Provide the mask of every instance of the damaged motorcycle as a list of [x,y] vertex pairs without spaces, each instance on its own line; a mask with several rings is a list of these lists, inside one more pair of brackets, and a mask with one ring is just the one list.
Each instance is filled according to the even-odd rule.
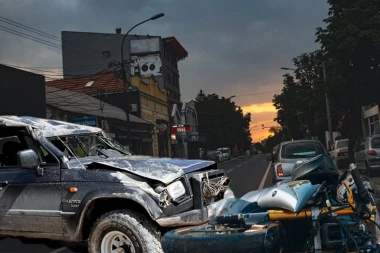
[[205,225],[182,228],[171,231],[164,235],[161,242],[164,252],[201,252],[205,253],[214,252],[346,252],[379,252],[380,234],[378,214],[373,196],[373,192],[369,179],[361,177],[358,170],[353,163],[341,176],[335,164],[328,155],[320,155],[293,167],[292,181],[261,190],[249,192],[239,199],[235,198],[226,199],[216,202],[208,211],[213,217],[209,223]]

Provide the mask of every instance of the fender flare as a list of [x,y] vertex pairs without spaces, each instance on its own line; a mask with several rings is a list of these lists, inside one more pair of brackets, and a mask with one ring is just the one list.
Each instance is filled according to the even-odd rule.
[[149,216],[152,220],[156,220],[164,215],[164,214],[158,204],[154,201],[152,197],[150,196],[144,191],[136,187],[108,187],[94,190],[88,193],[83,199],[78,209],[76,217],[77,226],[76,231],[77,236],[82,232],[83,226],[83,222],[87,214],[92,203],[100,199],[121,199],[133,201],[138,204],[145,209]]

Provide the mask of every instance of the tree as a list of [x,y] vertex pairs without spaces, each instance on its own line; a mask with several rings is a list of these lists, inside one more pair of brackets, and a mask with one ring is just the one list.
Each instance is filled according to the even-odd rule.
[[317,27],[317,42],[321,43],[322,50],[326,52],[324,59],[326,60],[329,83],[331,86],[328,91],[330,96],[340,104],[346,106],[348,110],[349,122],[349,154],[351,162],[354,162],[354,144],[360,136],[361,130],[361,106],[370,104],[373,102],[379,104],[380,100],[380,61],[380,0],[358,0],[354,1],[334,0],[327,0],[330,5],[328,16],[324,21],[327,24],[325,28]]
[[[279,124],[286,127],[290,138],[297,139],[309,138],[316,135],[321,140],[325,138],[325,132],[328,128],[325,95],[328,92],[327,83],[324,82],[323,77],[322,65],[324,57],[324,53],[320,49],[310,53],[305,53],[292,59],[296,68],[294,77],[288,74],[284,74],[284,85],[281,94],[274,96],[273,103],[278,110],[277,116],[275,119]],[[344,112],[344,108],[338,103],[331,101],[332,115],[333,127],[337,126],[339,120]]]
[[201,89],[195,99],[195,105],[197,110],[199,129],[201,133],[206,135],[206,148],[212,149],[216,149],[220,147],[231,147],[236,143],[242,150],[250,149],[252,139],[251,138],[249,129],[251,118],[251,113],[244,114],[241,108],[230,100],[223,97],[221,99],[216,93],[206,95]]

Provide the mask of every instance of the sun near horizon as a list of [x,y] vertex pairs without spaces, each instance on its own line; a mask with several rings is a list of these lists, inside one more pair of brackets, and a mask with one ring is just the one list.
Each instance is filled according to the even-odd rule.
[[244,113],[251,113],[251,120],[250,127],[252,142],[258,142],[270,136],[269,128],[262,129],[262,125],[266,127],[278,126],[278,123],[273,120],[276,116],[277,111],[275,107],[274,107],[272,103],[268,102],[269,103],[253,104],[241,107]]

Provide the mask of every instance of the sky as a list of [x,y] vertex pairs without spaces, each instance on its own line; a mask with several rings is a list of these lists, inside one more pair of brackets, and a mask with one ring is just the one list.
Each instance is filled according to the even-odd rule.
[[[181,96],[184,102],[193,99],[201,88],[206,94],[213,93],[227,97],[235,95],[234,102],[243,108],[243,112],[252,112],[251,132],[254,142],[268,137],[268,129],[261,129],[262,124],[269,127],[277,124],[273,120],[276,115],[276,110],[272,105],[272,96],[282,90],[282,75],[286,73],[280,67],[293,67],[292,58],[306,52],[310,52],[320,47],[315,41],[315,29],[324,25],[323,19],[327,17],[328,7],[327,0],[192,0],[114,0],[110,1],[96,0],[0,0],[0,16],[59,37],[62,31],[72,31],[114,33],[116,27],[121,27],[123,33],[137,23],[161,12],[165,13],[164,17],[137,27],[133,34],[158,35],[164,37],[175,36],[188,52],[190,56],[179,63]],[[54,71],[62,71],[61,49],[51,47],[2,31],[3,27],[21,30],[0,20],[0,63],[32,67],[49,67]],[[46,40],[59,44],[57,40]]]

